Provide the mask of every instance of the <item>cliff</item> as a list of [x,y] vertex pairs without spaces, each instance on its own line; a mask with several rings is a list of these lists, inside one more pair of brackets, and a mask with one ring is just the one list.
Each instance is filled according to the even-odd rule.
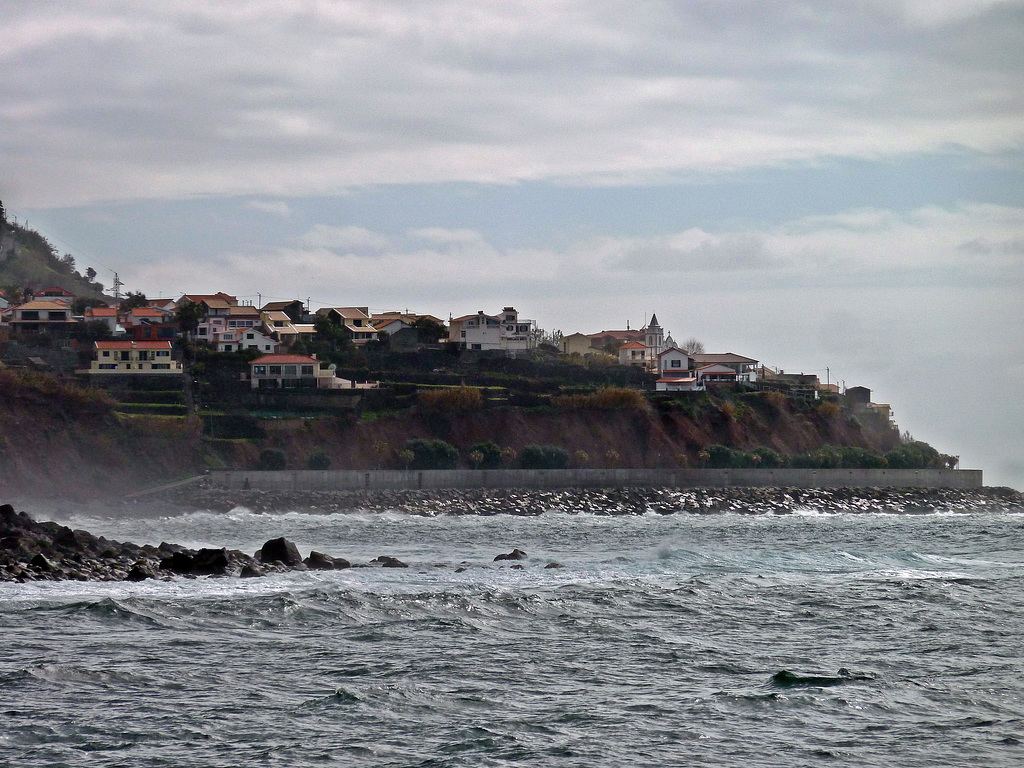
[[62,384],[47,376],[0,371],[0,493],[6,497],[57,496],[80,498],[117,497],[214,468],[254,467],[263,448],[282,450],[290,468],[304,468],[309,455],[318,451],[326,453],[333,468],[370,469],[402,466],[399,452],[410,438],[444,439],[460,451],[460,462],[466,466],[471,445],[489,440],[512,454],[531,444],[560,446],[570,454],[570,466],[663,467],[696,466],[709,461],[708,446],[725,446],[738,452],[758,450],[766,457],[803,454],[828,446],[853,447],[881,454],[898,443],[898,434],[891,425],[864,423],[846,409],[757,393],[660,400],[649,406],[641,397],[633,407],[589,407],[584,403],[565,403],[557,407],[525,408],[501,405],[450,411],[420,405],[391,415],[341,416],[309,419],[259,420],[244,414],[238,418],[246,426],[249,437],[210,438],[199,417],[131,415],[117,411],[117,403],[103,392]]

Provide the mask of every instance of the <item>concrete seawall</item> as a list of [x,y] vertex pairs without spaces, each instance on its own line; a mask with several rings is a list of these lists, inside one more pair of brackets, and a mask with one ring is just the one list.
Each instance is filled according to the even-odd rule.
[[660,488],[790,487],[795,488],[885,487],[974,489],[983,487],[982,470],[910,469],[582,469],[547,470],[500,469],[496,470],[382,470],[268,471],[214,470],[208,473],[212,486],[232,490],[294,491],[452,489],[488,488],[509,489],[645,487]]

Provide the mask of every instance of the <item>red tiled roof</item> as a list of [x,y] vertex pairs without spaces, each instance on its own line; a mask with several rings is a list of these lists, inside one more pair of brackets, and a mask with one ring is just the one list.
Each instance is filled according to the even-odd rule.
[[118,311],[114,308],[108,307],[92,307],[86,309],[85,314],[86,317],[116,317]]
[[620,347],[620,349],[647,349],[647,346],[637,341],[630,341]]
[[154,307],[137,307],[130,310],[129,314],[135,317],[163,317],[166,313],[161,310]]

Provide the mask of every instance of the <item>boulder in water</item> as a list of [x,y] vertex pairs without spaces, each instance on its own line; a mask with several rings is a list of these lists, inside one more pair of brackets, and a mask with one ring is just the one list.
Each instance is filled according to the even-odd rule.
[[263,563],[278,561],[289,567],[295,567],[302,564],[302,558],[296,545],[283,537],[266,541],[260,551],[258,559]]
[[405,568],[409,567],[407,564],[396,558],[391,556],[379,556],[370,562],[379,563],[382,567],[389,568]]
[[528,556],[526,552],[515,547],[511,552],[497,555],[494,559],[495,562],[499,561],[516,560],[522,560],[527,559]]
[[310,570],[335,570],[337,566],[334,558],[324,553],[316,551],[311,551],[310,555],[303,561]]

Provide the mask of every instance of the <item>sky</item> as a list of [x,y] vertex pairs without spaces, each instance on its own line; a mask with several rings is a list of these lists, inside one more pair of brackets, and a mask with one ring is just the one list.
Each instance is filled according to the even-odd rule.
[[254,302],[297,297],[313,304],[431,313],[442,318],[512,305],[542,328],[570,333],[643,326],[653,312],[676,340],[698,337],[709,351],[741,353],[771,366],[872,389],[874,402],[890,403],[900,428],[985,472],[986,485],[1024,485],[1024,0],[644,1],[263,0],[130,2],[126,0],[5,0],[0,26],[0,198],[8,211],[111,284],[115,271],[127,290],[168,297],[221,290]]

